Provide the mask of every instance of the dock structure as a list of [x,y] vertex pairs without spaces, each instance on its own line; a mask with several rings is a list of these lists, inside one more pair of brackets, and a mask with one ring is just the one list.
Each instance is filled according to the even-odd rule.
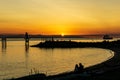
[[25,46],[28,46],[29,44],[29,35],[26,31],[25,36]]
[[6,36],[2,36],[1,39],[2,43],[2,47],[4,50],[7,46],[7,40]]

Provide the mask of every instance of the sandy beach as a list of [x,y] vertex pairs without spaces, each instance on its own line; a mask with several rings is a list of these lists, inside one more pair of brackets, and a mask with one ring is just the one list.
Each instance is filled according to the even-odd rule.
[[[115,52],[115,53],[114,57],[107,61],[101,64],[96,66],[98,70],[102,70],[105,72],[100,75],[91,77],[94,79],[92,80],[120,80],[120,75],[119,77],[120,71],[120,48],[118,47],[114,47],[109,49]],[[99,68],[99,66],[100,66],[100,67]]]

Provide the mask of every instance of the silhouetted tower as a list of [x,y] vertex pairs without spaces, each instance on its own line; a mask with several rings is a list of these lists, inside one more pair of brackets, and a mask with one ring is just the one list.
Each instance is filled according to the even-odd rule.
[[29,45],[29,36],[27,32],[25,34],[25,45]]

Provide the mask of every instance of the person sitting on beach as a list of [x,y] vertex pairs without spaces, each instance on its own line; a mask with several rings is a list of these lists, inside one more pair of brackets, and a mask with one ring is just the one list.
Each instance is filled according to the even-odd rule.
[[78,72],[79,70],[78,64],[76,64],[75,67],[74,72]]
[[82,63],[79,63],[79,70],[78,68],[79,72],[83,72],[84,71],[84,67]]
[[80,64],[79,62],[79,67],[77,63],[75,66],[74,72],[80,73],[84,72],[84,67],[81,62]]

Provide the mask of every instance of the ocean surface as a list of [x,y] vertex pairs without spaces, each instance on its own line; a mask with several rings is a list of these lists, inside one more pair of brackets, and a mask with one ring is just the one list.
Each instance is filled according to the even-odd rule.
[[[42,73],[44,73],[48,75],[52,75],[60,73],[67,72],[74,70],[75,64],[77,64],[81,63],[86,67],[87,67],[98,64],[107,60],[113,56],[113,52],[109,50],[97,48],[66,48],[62,49],[60,48],[48,49],[32,47],[25,46],[25,44],[24,39],[19,39],[19,38],[17,39],[7,39],[7,41],[6,46],[3,46],[1,40],[0,43],[0,80],[5,79],[14,78],[23,76],[28,75],[32,73],[33,75],[35,72],[36,71]],[[30,45],[38,44],[38,43],[42,41],[41,39],[31,39],[30,41]],[[103,40],[83,39],[72,39],[78,41],[83,41],[87,42],[92,41],[101,41]],[[62,38],[61,40],[63,40]]]

